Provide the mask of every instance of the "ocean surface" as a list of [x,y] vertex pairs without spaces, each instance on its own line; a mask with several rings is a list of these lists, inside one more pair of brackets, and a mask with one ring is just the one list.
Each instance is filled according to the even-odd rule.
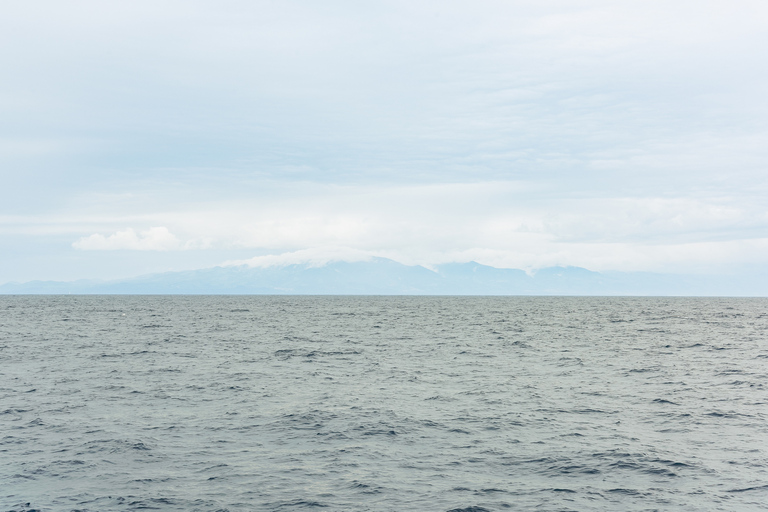
[[768,299],[695,298],[135,296],[1,296],[0,301],[0,511],[436,511],[709,511],[768,510]]

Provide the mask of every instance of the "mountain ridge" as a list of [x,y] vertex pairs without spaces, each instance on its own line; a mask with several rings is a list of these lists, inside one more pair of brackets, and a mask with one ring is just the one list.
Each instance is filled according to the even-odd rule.
[[567,266],[547,267],[531,273],[518,269],[498,268],[474,262],[442,264],[431,269],[418,265],[405,265],[386,258],[374,258],[357,262],[335,261],[320,265],[307,263],[264,267],[222,266],[193,270],[147,274],[131,278],[105,281],[94,280],[60,281],[32,281],[24,283],[7,283],[0,285],[0,294],[231,294],[362,295],[754,295],[765,296],[767,288],[758,283],[752,283],[715,276],[704,278],[699,276],[640,272],[596,272],[581,267]]

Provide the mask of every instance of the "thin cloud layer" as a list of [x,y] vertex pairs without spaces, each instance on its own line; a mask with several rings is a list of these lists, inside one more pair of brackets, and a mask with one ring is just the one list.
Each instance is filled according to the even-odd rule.
[[97,251],[127,250],[146,251],[160,251],[177,250],[182,247],[179,240],[165,227],[153,227],[139,232],[132,228],[116,232],[110,235],[95,234],[81,238],[72,244],[75,249]]
[[243,265],[254,268],[284,267],[284,266],[304,264],[310,267],[321,267],[331,262],[341,261],[352,262],[369,261],[377,255],[372,253],[345,247],[318,247],[320,248],[307,249],[279,254],[259,256],[243,260],[236,260],[225,262],[223,266],[239,266]]

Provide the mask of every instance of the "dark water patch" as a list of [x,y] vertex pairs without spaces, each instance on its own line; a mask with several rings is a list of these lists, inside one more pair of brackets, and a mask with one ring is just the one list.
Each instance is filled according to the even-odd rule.
[[135,510],[161,510],[168,507],[182,504],[179,500],[161,497],[162,498],[149,498],[137,499],[129,497],[125,502],[125,504]]
[[25,503],[20,503],[12,506],[7,512],[43,512],[43,511],[32,506],[30,502]]
[[741,415],[731,412],[716,411],[712,411],[710,412],[705,413],[706,416],[709,416],[717,418],[735,418]]
[[644,494],[639,491],[634,489],[622,488],[614,488],[606,491],[607,492],[613,494],[625,495],[630,496],[640,496]]
[[15,415],[24,413],[30,411],[30,409],[15,408],[9,408],[0,412],[0,414],[10,414]]
[[282,349],[275,352],[274,355],[279,358],[285,360],[296,357],[309,359],[313,358],[332,357],[340,356],[361,355],[360,351],[353,350],[341,351],[329,351],[309,350],[311,351],[292,349]]
[[726,491],[726,492],[731,493],[738,493],[756,491],[761,491],[768,490],[768,484],[757,486],[756,486],[738,489],[731,489]]
[[319,501],[298,499],[294,500],[272,504],[269,505],[270,509],[276,510],[287,509],[307,509],[326,508],[330,506]]
[[87,442],[78,450],[77,454],[94,453],[104,452],[111,453],[124,453],[133,451],[144,452],[152,450],[146,443],[136,441],[113,439],[102,439]]
[[384,487],[376,485],[371,485],[356,481],[351,482],[349,487],[354,490],[362,494],[367,495],[372,495],[381,494],[385,491]]
[[679,468],[688,468],[692,467],[692,465],[681,462],[674,461],[670,460],[653,458],[655,459],[649,459],[649,462],[662,464],[666,465],[670,467]]
[[638,459],[622,460],[609,463],[608,467],[610,471],[623,470],[633,472],[643,473],[668,477],[677,477],[678,475],[667,467],[659,466],[653,464],[643,458]]

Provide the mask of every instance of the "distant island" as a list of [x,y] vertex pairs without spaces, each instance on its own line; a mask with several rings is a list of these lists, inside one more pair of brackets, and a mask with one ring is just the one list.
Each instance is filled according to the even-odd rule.
[[225,266],[197,270],[161,273],[111,281],[83,280],[69,282],[37,281],[0,284],[0,294],[285,294],[308,295],[558,295],[767,296],[766,279],[742,278],[635,272],[596,272],[578,267],[551,267],[528,273],[522,270],[497,268],[473,262],[438,265],[432,269],[421,266],[408,266],[383,257],[360,262],[335,261],[321,266],[298,264],[263,267]]

